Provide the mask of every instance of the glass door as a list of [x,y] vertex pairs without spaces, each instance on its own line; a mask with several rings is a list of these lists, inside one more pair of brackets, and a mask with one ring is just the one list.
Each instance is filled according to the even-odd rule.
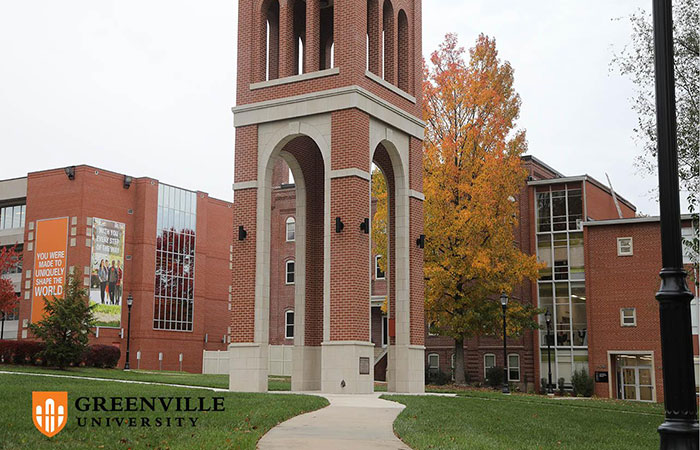
[[618,398],[626,400],[639,401],[653,401],[652,367],[648,364],[651,360],[650,356],[644,355],[635,356],[625,355],[616,356],[616,361],[618,368],[617,374],[618,378]]

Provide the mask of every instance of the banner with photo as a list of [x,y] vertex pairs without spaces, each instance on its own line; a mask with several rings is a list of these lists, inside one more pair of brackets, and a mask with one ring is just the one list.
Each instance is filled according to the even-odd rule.
[[125,224],[100,218],[93,218],[92,233],[91,267],[90,286],[90,303],[95,305],[94,311],[96,319],[96,326],[107,327],[121,327],[121,308],[123,297],[124,267]]

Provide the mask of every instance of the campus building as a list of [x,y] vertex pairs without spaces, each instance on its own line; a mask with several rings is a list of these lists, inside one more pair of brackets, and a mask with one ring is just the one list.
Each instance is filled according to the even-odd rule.
[[202,371],[202,350],[225,350],[228,340],[228,302],[230,290],[232,203],[209,197],[206,193],[174,187],[146,177],[138,178],[84,165],[33,172],[22,178],[0,181],[0,244],[4,246],[16,245],[22,254],[21,266],[11,276],[20,297],[19,311],[6,324],[5,338],[32,339],[28,324],[39,320],[43,312],[43,296],[60,295],[67,273],[75,273],[89,292],[97,320],[92,343],[115,345],[121,349],[120,367],[124,365],[128,316],[127,299],[132,298],[130,361],[132,368],[173,370]]

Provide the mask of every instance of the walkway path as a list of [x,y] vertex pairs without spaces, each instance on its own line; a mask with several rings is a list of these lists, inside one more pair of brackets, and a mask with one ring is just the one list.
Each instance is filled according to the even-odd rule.
[[275,427],[265,434],[258,443],[258,450],[293,450],[297,449],[312,450],[355,450],[372,449],[411,450],[393,434],[393,422],[405,406],[395,402],[379,399],[380,393],[362,395],[322,394],[331,403],[328,407],[292,418]]

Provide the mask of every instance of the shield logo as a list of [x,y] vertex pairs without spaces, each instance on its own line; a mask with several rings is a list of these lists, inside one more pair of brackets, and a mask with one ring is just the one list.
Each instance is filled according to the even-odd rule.
[[34,424],[39,431],[48,437],[52,437],[63,429],[67,421],[67,403],[68,405],[67,391],[60,392],[32,391],[32,415]]

